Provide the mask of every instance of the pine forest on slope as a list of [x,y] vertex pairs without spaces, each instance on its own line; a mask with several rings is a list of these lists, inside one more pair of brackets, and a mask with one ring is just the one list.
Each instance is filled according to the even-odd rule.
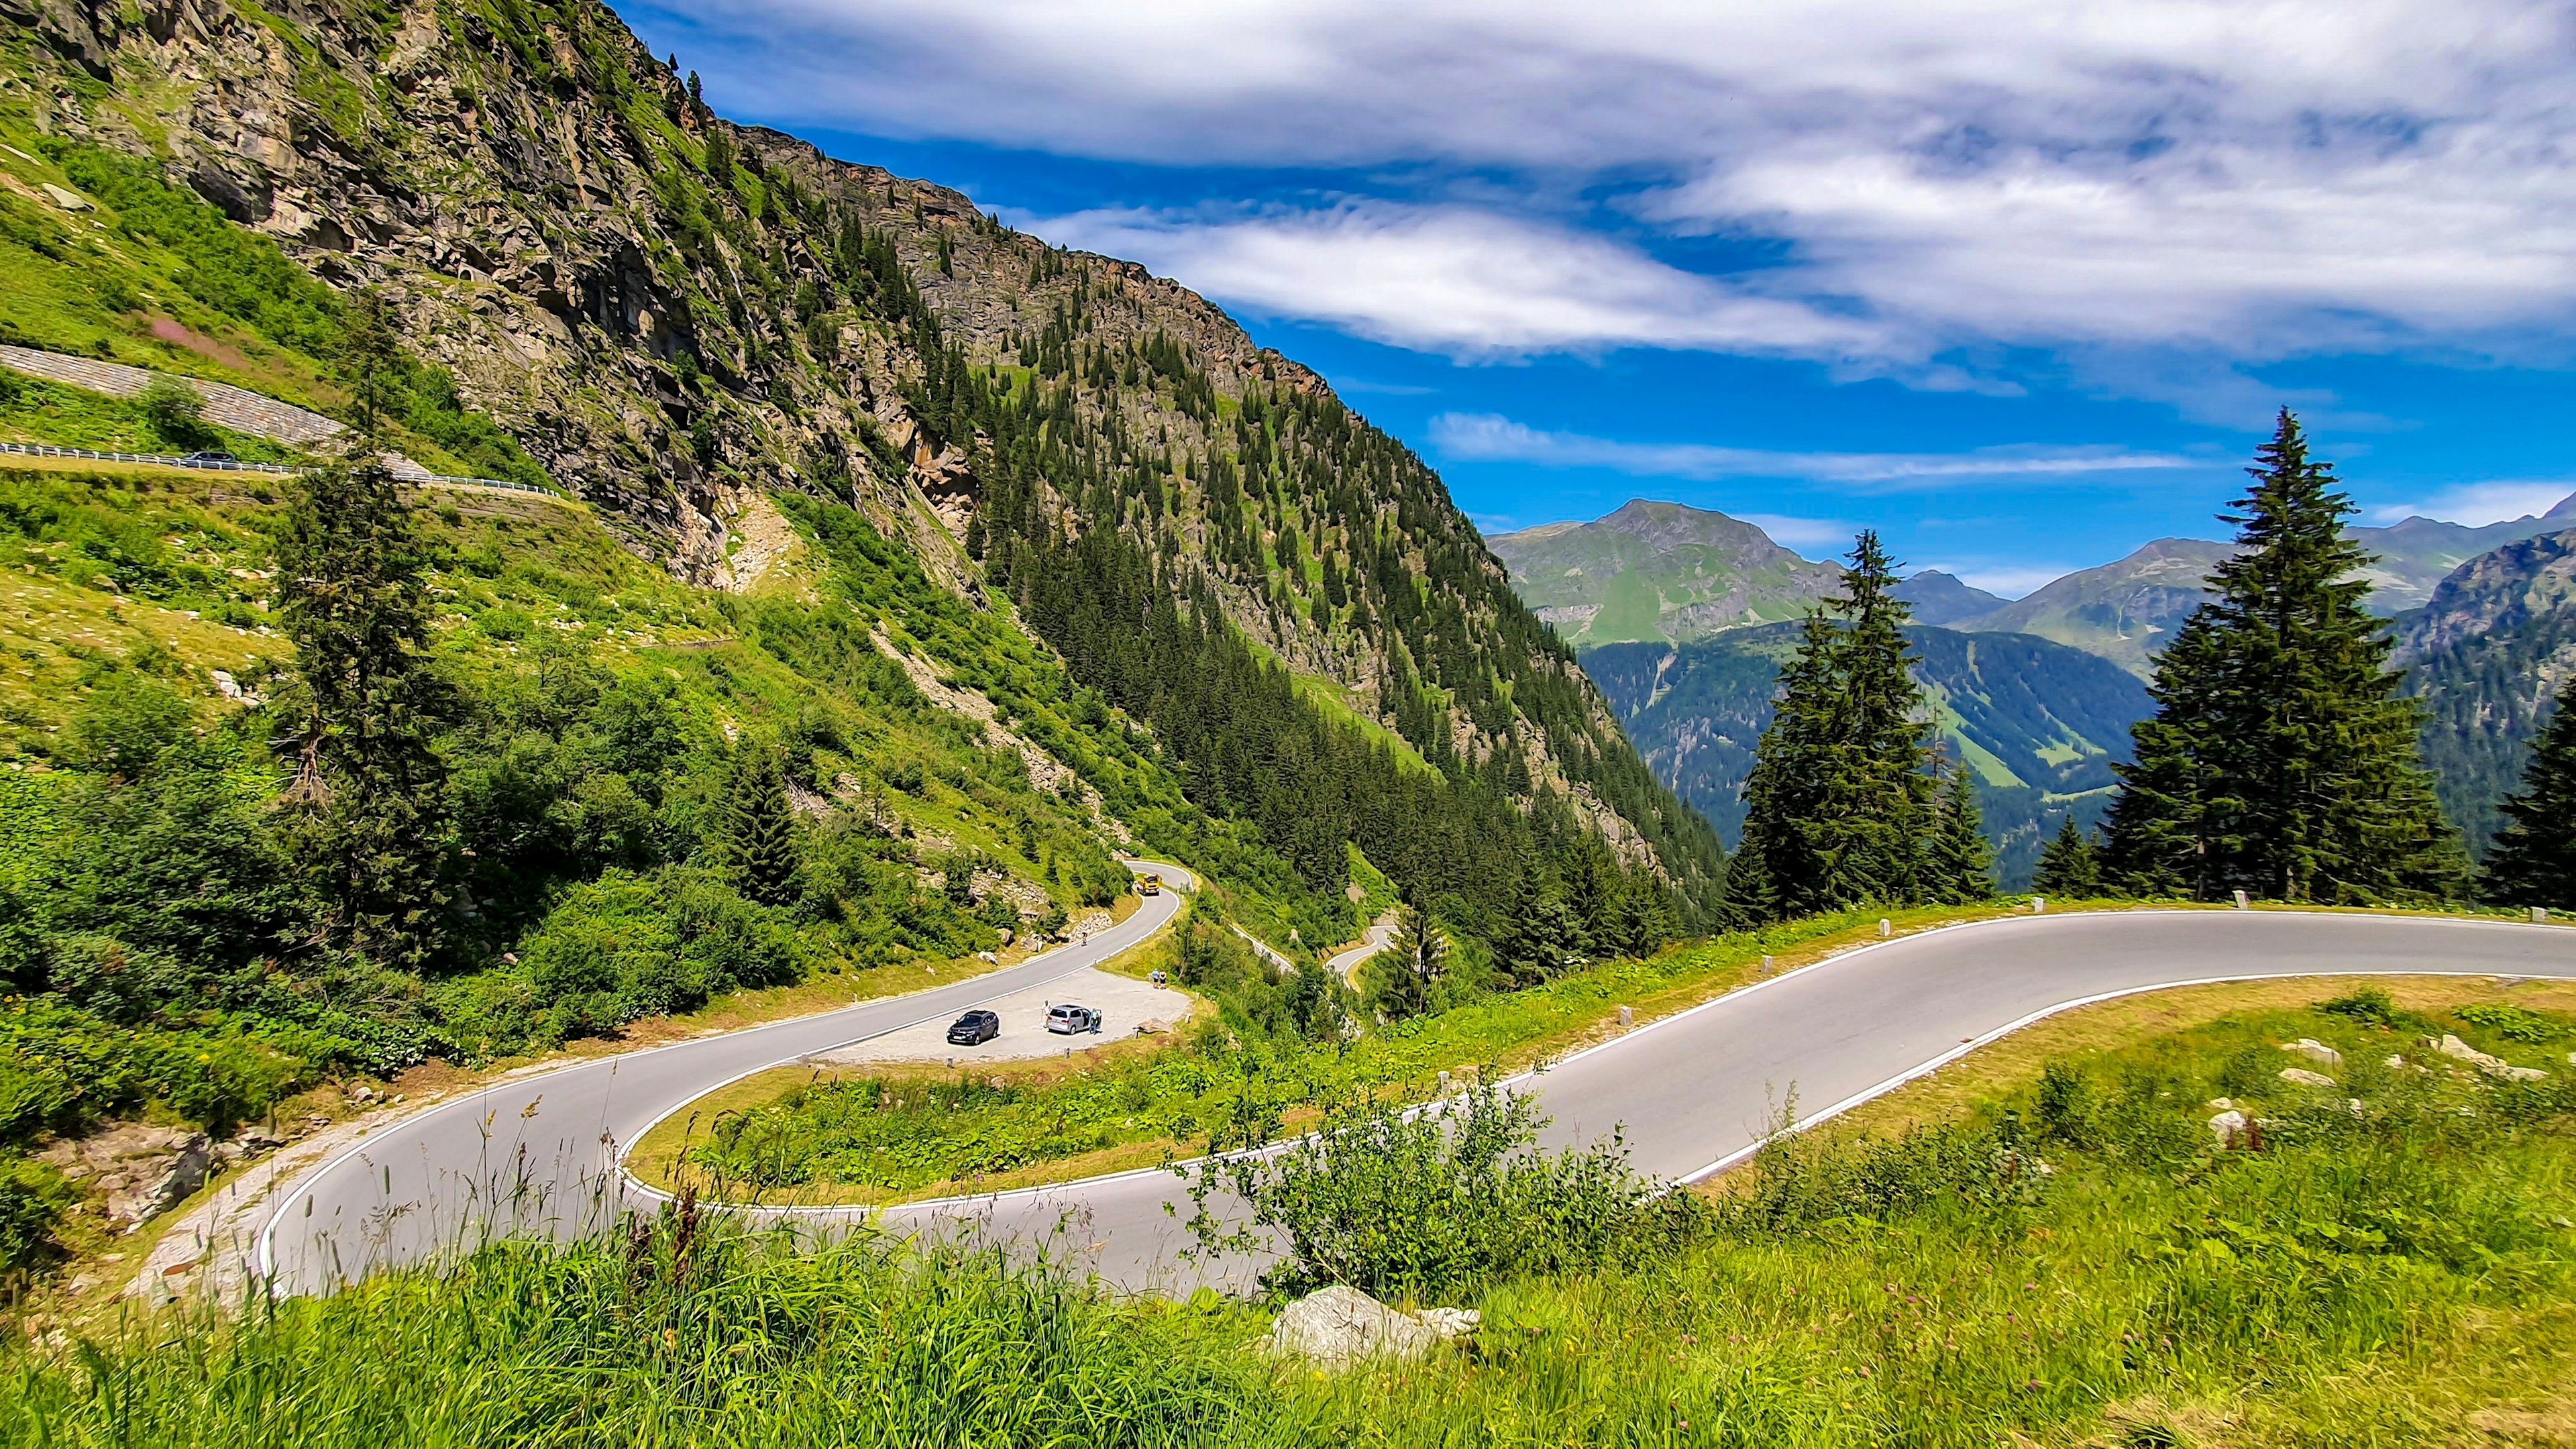
[[[2032,635],[1967,633],[1917,623],[1904,631],[1920,661],[1912,670],[1938,717],[1942,749],[1975,771],[1987,835],[1995,843],[1999,873],[2006,890],[2026,888],[2042,842],[2070,813],[2089,829],[2108,804],[2112,765],[2129,759],[2129,727],[2153,712],[2143,683],[2108,661]],[[1800,625],[1770,624],[1676,646],[1629,644],[1594,649],[1583,658],[1650,767],[1710,819],[1730,845],[1740,838],[1745,806],[1739,792],[1753,764],[1753,749],[1771,720],[1778,671],[1798,646]]]
[[[238,379],[332,412],[345,408],[334,286],[375,281],[422,362],[405,423],[434,432],[426,396],[600,511],[632,548],[694,583],[747,588],[770,553],[743,542],[782,530],[774,493],[844,500],[977,607],[990,584],[1090,682],[1159,733],[1214,808],[1253,815],[1322,896],[1342,890],[1339,839],[1360,835],[1414,890],[1475,894],[1498,875],[1485,857],[1512,802],[1542,797],[1540,829],[1598,833],[1695,916],[1716,866],[1713,842],[1645,773],[1565,651],[1545,636],[1427,467],[1341,406],[1313,373],[1254,346],[1220,311],[1130,264],[1058,251],[997,225],[957,193],[830,160],[793,138],[720,121],[600,5],[494,7],[468,3],[386,12],[318,5],[290,27],[216,7],[57,41],[112,85],[112,105],[22,99],[13,130],[46,175],[95,201],[119,245],[104,247],[20,193],[5,198],[14,285],[0,315],[19,341]],[[153,76],[202,73],[186,106],[156,102]],[[1433,807],[1404,763],[1417,758],[1453,776]],[[283,247],[222,227],[209,202]],[[1221,747],[1205,723],[1220,706],[1235,718]],[[1373,797],[1406,802],[1390,814],[1354,814]],[[1258,682],[1266,658],[1302,681]],[[32,45],[26,65],[69,68]]]
[[[331,416],[437,471],[517,480],[556,494],[403,493],[369,467],[317,466],[286,483],[152,471],[0,469],[0,544],[13,568],[0,748],[0,1275],[36,1252],[66,1189],[23,1152],[147,1112],[226,1131],[335,1076],[516,1056],[756,987],[959,963],[1059,935],[1126,889],[1113,848],[1175,856],[1204,872],[1180,961],[1223,1012],[1215,1050],[1278,1033],[1336,1041],[1358,1005],[1317,970],[1284,975],[1237,946],[1234,923],[1308,963],[1402,897],[1450,950],[1432,1010],[1582,960],[1638,953],[1717,917],[1721,854],[1713,830],[1651,777],[1604,702],[1419,459],[1201,300],[1124,262],[1054,249],[980,214],[962,197],[720,120],[601,5],[151,3],[119,13],[56,5],[0,40],[0,339],[240,387]],[[175,390],[129,399],[0,372],[0,438],[161,452],[202,424]],[[1559,927],[1533,947],[1510,929],[1534,905]]]

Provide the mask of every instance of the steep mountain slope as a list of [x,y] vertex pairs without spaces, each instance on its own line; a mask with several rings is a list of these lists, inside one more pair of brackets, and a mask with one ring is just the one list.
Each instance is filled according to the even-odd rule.
[[[2024,883],[2041,842],[2069,808],[2087,825],[2100,813],[2112,783],[2111,764],[2129,758],[2129,725],[2153,712],[2143,684],[2116,665],[2082,651],[2033,636],[1913,626],[1906,633],[1921,661],[1914,671],[1937,705],[1945,748],[1977,769],[1986,823],[2008,885]],[[1762,730],[1770,721],[1777,670],[1796,647],[1797,627],[1783,624],[1747,629],[1676,647],[1629,644],[1588,652],[1584,661],[1657,774],[1733,837],[1745,810],[1738,796]]]
[[1924,570],[1909,577],[1894,592],[1895,597],[1909,604],[1915,621],[1936,626],[1948,626],[1983,616],[2007,605],[2009,601],[1939,570]]
[[2372,584],[2371,609],[2391,615],[2426,604],[2438,586],[2460,565],[2507,543],[2576,527],[2576,494],[2571,494],[2543,514],[2474,527],[2416,516],[2386,527],[2349,529],[2350,535],[2380,558],[2365,574]]
[[1654,783],[1564,649],[1546,635],[1426,466],[1342,406],[1314,374],[1255,346],[1220,310],[1129,263],[1060,251],[998,225],[955,192],[832,160],[791,137],[722,122],[598,4],[420,0],[398,6],[157,0],[126,12],[57,5],[8,39],[0,223],[0,328],[12,341],[222,379],[347,416],[347,287],[376,287],[408,344],[400,441],[484,469],[542,478],[594,506],[630,549],[692,583],[749,590],[796,529],[775,500],[800,495],[843,502],[913,553],[927,579],[1027,627],[1155,736],[1204,808],[1246,820],[1320,892],[1339,892],[1350,839],[1423,890],[1490,894],[1513,819],[1552,839],[1591,833],[1688,902],[1705,894],[1716,856],[1707,829]]
[[2424,748],[2446,810],[2481,853],[2502,823],[2496,802],[2518,786],[2531,740],[2543,724],[2556,693],[2576,670],[2576,528],[2507,544],[2464,564],[2442,581],[2425,607],[2401,619],[2395,663],[2410,671],[2409,689],[2427,706]]
[[2194,539],[2160,539],[2110,564],[2065,575],[2027,596],[1984,615],[1958,622],[1960,628],[2032,634],[2094,653],[2144,677],[2153,654],[2204,598],[2207,570],[2227,555],[2228,545]]
[[1682,641],[1752,624],[1793,618],[1835,583],[1833,567],[1810,562],[1775,543],[1760,527],[1717,512],[1635,499],[1601,519],[1581,524],[1553,524],[1490,538],[1487,544],[1506,565],[1523,599],[1570,641],[1585,647],[1627,641]]

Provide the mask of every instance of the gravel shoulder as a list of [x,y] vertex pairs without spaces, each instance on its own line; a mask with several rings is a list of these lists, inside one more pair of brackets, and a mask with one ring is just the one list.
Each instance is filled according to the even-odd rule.
[[[949,1021],[925,1022],[802,1058],[804,1062],[828,1067],[887,1063],[968,1063],[1028,1059],[1085,1053],[1136,1036],[1171,1032],[1189,1018],[1196,1001],[1184,991],[1093,968],[983,1004],[1000,1015],[1003,1023],[998,1037],[974,1047],[952,1046],[944,1040]],[[1044,1028],[1048,1009],[1059,1002],[1082,1005],[1103,1013],[1104,1025],[1096,1035],[1053,1035]]]

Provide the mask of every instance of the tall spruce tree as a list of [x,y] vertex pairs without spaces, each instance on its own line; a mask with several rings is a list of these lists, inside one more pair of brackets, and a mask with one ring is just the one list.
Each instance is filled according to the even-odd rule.
[[2071,810],[2059,830],[2043,848],[2033,878],[2033,892],[2042,896],[2069,899],[2093,899],[2104,895],[2099,857],[2092,837],[2078,830]]
[[1946,904],[1967,904],[1991,899],[1996,893],[1992,847],[1983,835],[1981,812],[1976,799],[1973,774],[1965,762],[1956,766],[1938,769],[1938,788],[1934,824],[1926,842],[1922,896]]
[[[724,822],[724,863],[728,874],[742,894],[763,904],[784,905],[795,899],[798,858],[794,810],[775,748],[747,744],[739,755],[728,784]],[[953,888],[959,872],[970,869],[969,858],[961,853],[949,862]],[[952,888],[952,897],[963,893]]]
[[2486,864],[2482,893],[2498,903],[2517,906],[2576,907],[2576,678],[2571,678],[2558,694],[2553,717],[2538,738],[2523,777],[2523,788],[2500,805],[2509,822],[2496,838]]
[[444,927],[445,875],[452,835],[444,810],[446,767],[432,746],[452,703],[429,663],[429,616],[422,577],[426,558],[400,484],[382,463],[362,451],[356,459],[311,468],[296,476],[275,548],[280,609],[295,656],[295,677],[282,712],[294,775],[286,795],[298,855],[324,907],[325,940],[397,965],[416,966],[433,954]]
[[2106,868],[2130,891],[2214,898],[2235,890],[2287,901],[2357,902],[2448,897],[2459,892],[2466,860],[2440,812],[2418,752],[2418,705],[2396,693],[2398,678],[2384,667],[2391,641],[2361,605],[2368,586],[2358,575],[2373,559],[2342,533],[2353,508],[2327,464],[2312,459],[2297,420],[2285,409],[2249,472],[2253,484],[2223,519],[2237,526],[2238,551],[2212,571],[2213,592],[2159,658],[2151,690],[2159,713],[2134,729],[2135,762],[2119,768],[2123,789],[2113,808]]
[[1860,904],[1919,900],[1935,784],[1927,771],[1930,729],[1902,630],[1909,608],[1894,596],[1896,568],[1873,532],[1862,532],[1844,568],[1841,595],[1827,598],[1807,617],[1798,653],[1784,670],[1772,724],[1765,730],[1743,792],[1748,809],[1742,844],[1728,878],[1730,908],[1745,919],[1785,918]]
[[1447,970],[1447,945],[1438,928],[1419,907],[1409,902],[1398,906],[1395,933],[1384,950],[1371,959],[1368,1005],[1387,1021],[1400,1021],[1424,1014],[1430,1007],[1429,989]]

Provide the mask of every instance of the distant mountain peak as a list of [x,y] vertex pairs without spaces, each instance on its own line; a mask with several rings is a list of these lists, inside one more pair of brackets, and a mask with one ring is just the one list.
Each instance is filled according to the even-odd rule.
[[1689,640],[1737,627],[1794,618],[1836,582],[1833,566],[1810,562],[1772,540],[1759,526],[1714,510],[1634,498],[1613,512],[1589,523],[1558,523],[1492,536],[1486,544],[1506,566],[1521,597],[1570,641],[1586,647],[1613,642]]
[[1915,573],[1894,590],[1895,597],[1909,605],[1915,620],[1926,625],[1951,626],[1965,623],[2004,606],[2009,600],[1971,585],[1942,570],[1928,569]]

